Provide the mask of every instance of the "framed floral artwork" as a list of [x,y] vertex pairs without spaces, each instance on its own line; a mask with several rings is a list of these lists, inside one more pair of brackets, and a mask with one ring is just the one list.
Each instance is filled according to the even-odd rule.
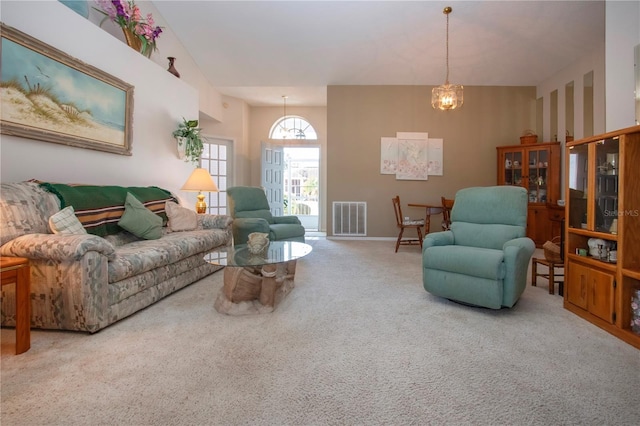
[[0,24],[1,43],[0,48],[0,133],[9,135],[131,156],[133,104],[133,86],[7,25]]

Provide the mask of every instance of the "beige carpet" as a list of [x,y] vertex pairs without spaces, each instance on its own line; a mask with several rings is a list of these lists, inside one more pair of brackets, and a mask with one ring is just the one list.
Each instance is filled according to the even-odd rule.
[[536,425],[636,425],[640,417],[640,351],[563,309],[559,295],[549,295],[546,286],[528,288],[514,309],[497,311],[467,307],[431,296],[422,289],[419,247],[402,247],[396,255],[391,241],[340,241],[319,239],[311,241],[315,250],[297,264],[296,287],[274,313],[255,316],[233,317],[217,314],[212,305],[223,281],[221,271],[94,335],[33,330],[31,351],[19,356],[13,355],[14,330],[2,329],[1,425],[407,425],[411,424]]

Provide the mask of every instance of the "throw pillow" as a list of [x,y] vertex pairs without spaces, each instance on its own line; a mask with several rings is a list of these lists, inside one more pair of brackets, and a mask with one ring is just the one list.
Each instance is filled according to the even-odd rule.
[[53,215],[49,218],[49,226],[54,234],[70,235],[83,234],[87,234],[87,232],[76,216],[73,206],[68,206]]
[[162,218],[155,214],[145,207],[143,203],[130,193],[127,193],[125,204],[125,210],[121,218],[118,223],[119,226],[140,238],[147,239],[159,239],[162,235]]
[[172,231],[186,231],[195,230],[198,224],[197,215],[195,211],[182,207],[178,204],[171,201],[166,201],[165,209],[168,219],[168,228]]

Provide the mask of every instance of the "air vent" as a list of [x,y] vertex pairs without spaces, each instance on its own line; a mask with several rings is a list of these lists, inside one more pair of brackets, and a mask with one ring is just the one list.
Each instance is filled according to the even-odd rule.
[[333,202],[333,236],[366,236],[366,202],[344,201]]

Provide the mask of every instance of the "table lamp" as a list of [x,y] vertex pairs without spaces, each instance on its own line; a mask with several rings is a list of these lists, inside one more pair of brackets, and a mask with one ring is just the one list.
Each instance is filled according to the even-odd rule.
[[196,168],[181,189],[185,191],[189,191],[198,192],[196,206],[196,213],[201,214],[206,213],[207,205],[204,200],[205,196],[201,191],[213,192],[217,192],[218,188],[207,170],[202,168]]

